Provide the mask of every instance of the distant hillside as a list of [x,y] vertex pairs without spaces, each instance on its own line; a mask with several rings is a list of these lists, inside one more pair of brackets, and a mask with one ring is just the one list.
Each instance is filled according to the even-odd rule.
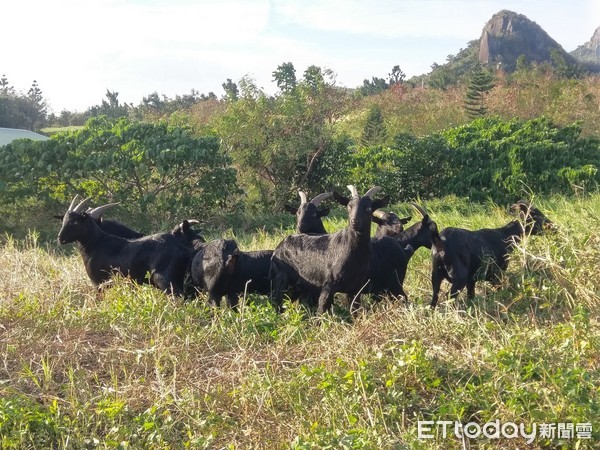
[[598,27],[589,41],[570,53],[575,59],[587,68],[591,67],[595,69],[594,71],[600,71],[600,27]]
[[[413,84],[419,84],[425,82],[434,87],[444,87],[458,82],[465,73],[469,73],[476,62],[493,67],[501,67],[505,72],[510,73],[516,69],[518,57],[524,56],[526,63],[552,63],[552,52],[557,52],[568,66],[575,66],[579,64],[575,58],[564,50],[562,46],[549,36],[540,26],[523,15],[507,10],[503,10],[493,15],[483,28],[480,38],[469,43],[466,49],[461,49],[456,56],[449,57],[448,61],[443,65],[433,64],[432,71],[428,74],[417,77],[410,80]],[[593,51],[600,52],[597,44]]]

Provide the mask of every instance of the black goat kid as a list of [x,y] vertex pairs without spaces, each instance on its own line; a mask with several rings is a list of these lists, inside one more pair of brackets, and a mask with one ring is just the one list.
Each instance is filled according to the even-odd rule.
[[371,261],[371,242],[370,235],[372,211],[384,205],[372,198],[381,188],[373,187],[361,198],[354,186],[347,186],[353,195],[348,204],[349,223],[346,228],[336,233],[316,236],[303,234],[296,234],[287,237],[275,248],[271,262],[271,276],[273,283],[272,299],[275,307],[281,311],[284,291],[291,287],[299,290],[301,294],[307,293],[311,297],[318,293],[318,303],[317,314],[321,314],[331,309],[335,292],[347,293],[351,298],[358,296],[368,280]]
[[259,251],[242,252],[235,241],[219,239],[204,244],[202,249],[196,253],[191,264],[191,275],[194,286],[208,292],[209,303],[213,306],[219,306],[222,297],[227,295],[227,302],[228,306],[236,308],[239,296],[245,292],[249,293],[270,294],[270,284],[269,273],[271,257],[273,252],[269,250]]
[[511,210],[519,214],[521,220],[515,220],[500,228],[471,231],[459,228],[446,228],[433,238],[432,255],[432,280],[433,294],[431,304],[432,309],[437,305],[441,283],[445,279],[451,283],[450,297],[455,298],[462,289],[467,288],[467,295],[469,299],[475,296],[475,286],[477,279],[484,279],[488,281],[496,281],[501,272],[507,269],[509,259],[509,255],[515,244],[526,234],[536,235],[542,233],[546,229],[555,229],[554,224],[541,212],[527,203],[521,201],[511,206]]
[[178,295],[182,294],[184,277],[191,254],[190,249],[185,247],[177,237],[170,233],[157,234],[129,240],[106,233],[99,226],[95,217],[84,211],[87,199],[76,205],[76,196],[63,218],[62,226],[58,235],[59,244],[77,242],[88,275],[94,285],[99,286],[115,273],[130,277],[138,283],[149,282],[163,291]]

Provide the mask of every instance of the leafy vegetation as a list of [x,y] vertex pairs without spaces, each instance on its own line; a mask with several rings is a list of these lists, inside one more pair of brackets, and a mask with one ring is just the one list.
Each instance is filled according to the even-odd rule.
[[[300,305],[288,302],[286,312],[278,317],[263,296],[247,297],[238,313],[206,308],[203,295],[198,301],[183,303],[163,295],[155,289],[119,280],[100,297],[88,282],[78,253],[60,254],[53,245],[39,244],[34,234],[22,242],[4,237],[0,254],[0,356],[0,448],[248,448],[461,449],[466,444],[480,448],[595,448],[599,438],[600,387],[600,292],[595,275],[600,260],[597,212],[600,208],[599,194],[580,199],[538,198],[535,203],[560,227],[557,234],[528,238],[518,246],[502,284],[498,288],[482,282],[472,303],[446,301],[433,315],[427,308],[430,296],[428,251],[420,250],[411,261],[405,286],[410,297],[408,306],[391,299],[370,306],[351,324],[341,310],[318,325]],[[593,423],[593,437],[589,440],[536,438],[531,446],[522,439],[479,439],[464,443],[452,435],[418,440],[418,420],[444,420],[483,423],[497,419],[502,423]],[[446,198],[424,203],[440,226],[483,227],[499,226],[510,219],[504,210],[492,204],[470,204],[461,199]],[[236,236],[244,249],[272,248],[292,227],[266,233]],[[328,230],[340,229],[346,221],[335,216],[325,222]]]
[[[7,213],[17,214],[24,204],[28,203],[48,211],[71,198],[75,191],[92,197],[121,202],[127,211],[137,217],[146,216],[149,211],[162,212],[160,220],[172,224],[179,220],[171,215],[175,210],[180,217],[190,217],[195,214],[205,214],[227,206],[232,195],[236,193],[235,172],[229,165],[227,157],[220,151],[215,137],[195,137],[189,127],[173,126],[166,123],[151,123],[133,122],[125,118],[113,120],[104,117],[89,120],[83,129],[68,133],[61,133],[46,141],[18,140],[0,149],[2,164],[0,171],[0,189],[3,193],[1,204]],[[144,229],[157,224],[145,219]]]

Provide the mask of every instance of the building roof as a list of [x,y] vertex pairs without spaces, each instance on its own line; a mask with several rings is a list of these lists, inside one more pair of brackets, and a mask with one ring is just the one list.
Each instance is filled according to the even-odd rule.
[[32,131],[20,129],[6,128],[0,128],[0,146],[6,145],[16,139],[48,140],[48,137]]

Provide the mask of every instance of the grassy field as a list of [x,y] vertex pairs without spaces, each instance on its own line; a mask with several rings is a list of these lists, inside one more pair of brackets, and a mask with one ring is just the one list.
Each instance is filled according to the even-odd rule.
[[[286,312],[278,317],[263,297],[247,297],[238,313],[208,309],[203,300],[181,303],[147,286],[136,286],[122,279],[100,296],[89,283],[78,253],[59,251],[55,244],[40,244],[33,235],[22,242],[3,237],[0,246],[0,448],[98,448],[323,449],[600,448],[600,194],[582,199],[548,198],[535,202],[560,228],[556,234],[526,238],[514,252],[510,267],[500,287],[479,283],[475,300],[468,305],[463,293],[456,302],[444,300],[436,311],[430,312],[430,253],[422,248],[411,261],[405,286],[410,299],[409,305],[393,299],[368,305],[352,323],[342,306],[319,322],[299,304],[288,302]],[[445,421],[484,424],[495,420],[538,427],[537,437],[528,445],[525,438],[457,438],[452,429],[444,439],[440,428],[433,428],[434,439],[419,439],[419,421]],[[439,226],[498,227],[511,219],[504,210],[492,205],[472,205],[451,198],[426,204]],[[539,424],[593,424],[592,439],[549,439],[539,435]],[[243,249],[273,248],[290,229],[235,236]],[[339,215],[325,223],[330,231],[346,225]]]

